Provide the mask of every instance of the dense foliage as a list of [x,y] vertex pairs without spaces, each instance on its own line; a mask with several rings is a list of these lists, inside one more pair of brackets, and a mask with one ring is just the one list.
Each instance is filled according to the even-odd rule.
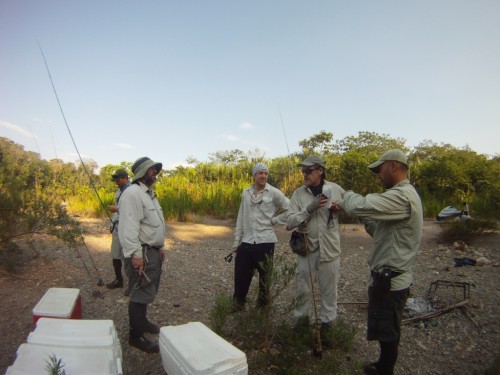
[[[268,159],[260,150],[253,150],[246,153],[240,150],[218,151],[210,155],[207,162],[199,162],[193,158],[188,159],[189,164],[160,172],[155,188],[167,219],[183,221],[193,220],[198,216],[212,216],[220,218],[234,217],[237,212],[242,190],[252,183],[252,166],[258,162],[265,162],[270,168],[269,182],[280,189],[289,197],[301,183],[302,177],[297,164],[308,154],[319,154],[326,160],[328,179],[338,183],[345,189],[365,194],[382,191],[379,181],[368,169],[367,165],[377,159],[380,154],[391,148],[400,148],[409,154],[411,179],[421,195],[427,218],[434,218],[442,208],[452,204],[460,209],[464,201],[468,203],[473,216],[496,219],[500,202],[500,158],[478,154],[467,147],[458,148],[448,144],[436,144],[430,141],[424,141],[413,149],[407,148],[405,140],[371,132],[361,132],[357,135],[334,141],[332,133],[323,131],[299,142],[303,151],[287,156]],[[43,204],[65,204],[70,213],[87,216],[106,216],[105,206],[112,202],[116,187],[110,179],[111,174],[118,168],[130,169],[133,160],[123,162],[119,165],[107,165],[100,168],[91,160],[85,162],[88,176],[80,164],[65,163],[60,160],[41,161],[37,154],[24,151],[22,147],[4,138],[0,138],[1,173],[0,177],[1,197],[1,232],[6,233],[5,227],[11,226],[27,212],[34,216],[37,209],[50,212]],[[28,224],[29,220],[22,218],[23,224]]]

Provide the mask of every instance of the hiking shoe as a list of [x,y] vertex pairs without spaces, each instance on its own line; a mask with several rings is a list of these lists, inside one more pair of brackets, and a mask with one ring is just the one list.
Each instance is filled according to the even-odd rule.
[[299,317],[294,326],[294,331],[302,332],[310,329],[310,321],[308,316]]
[[235,313],[240,312],[245,310],[245,304],[241,304],[241,303],[234,302],[231,309],[231,313]]
[[133,337],[129,337],[129,345],[147,353],[154,353],[159,352],[159,348],[158,344],[147,339],[147,338],[143,336],[137,338]]
[[374,363],[366,364],[363,369],[363,370],[365,374],[372,375],[376,375],[378,374],[377,367],[377,362],[372,362]]
[[144,330],[146,333],[159,334],[160,332],[160,328],[156,325],[148,320],[145,325]]
[[320,335],[322,347],[326,348],[327,349],[332,349],[334,345],[333,344],[333,336],[332,323],[321,323],[320,331]]
[[123,281],[115,280],[113,282],[106,284],[106,288],[111,289],[122,288],[123,286]]
[[126,288],[123,293],[124,296],[129,297],[130,295],[130,289],[128,288]]

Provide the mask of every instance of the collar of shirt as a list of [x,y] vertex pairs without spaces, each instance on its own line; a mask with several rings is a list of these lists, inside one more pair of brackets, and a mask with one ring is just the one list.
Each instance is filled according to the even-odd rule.
[[155,198],[155,194],[154,190],[150,187],[149,187],[142,182],[140,181],[139,180],[138,184],[145,193],[147,194],[153,199]]

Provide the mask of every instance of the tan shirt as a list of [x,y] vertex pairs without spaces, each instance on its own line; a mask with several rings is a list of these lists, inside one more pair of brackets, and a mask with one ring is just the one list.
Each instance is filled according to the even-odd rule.
[[120,198],[119,202],[120,222],[118,230],[119,239],[123,249],[124,257],[142,258],[142,244],[147,244],[153,246],[163,247],[165,236],[165,224],[162,210],[153,190],[142,183],[136,184],[134,183],[124,191]]
[[402,274],[392,279],[392,290],[399,290],[409,287],[412,281],[412,269],[421,240],[423,228],[423,212],[420,198],[407,178],[393,187],[380,194],[369,194],[364,197],[351,191],[345,192],[343,200],[339,204],[348,214],[360,218],[365,225],[365,229],[373,238],[373,247],[368,256],[368,263],[372,271],[380,272],[385,267]]
[[[313,194],[307,186],[302,186],[293,193],[290,202],[290,206],[288,220],[288,228],[291,229],[298,227],[298,231],[302,233],[306,233],[307,242],[309,251],[320,251],[320,262],[331,261],[339,257],[341,253],[338,216],[334,213],[331,221],[329,223],[329,218],[330,212],[327,206],[320,208],[311,214],[307,212],[306,207],[314,198]],[[330,198],[332,202],[340,201],[344,191],[339,185],[325,180],[323,188],[323,194]]]

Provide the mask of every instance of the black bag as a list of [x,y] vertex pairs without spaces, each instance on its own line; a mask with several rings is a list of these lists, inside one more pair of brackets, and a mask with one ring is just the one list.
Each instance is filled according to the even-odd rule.
[[305,241],[306,241],[305,234],[299,232],[295,230],[295,231],[292,232],[291,237],[289,243],[291,248],[293,252],[301,256],[306,256],[307,254],[306,246]]

